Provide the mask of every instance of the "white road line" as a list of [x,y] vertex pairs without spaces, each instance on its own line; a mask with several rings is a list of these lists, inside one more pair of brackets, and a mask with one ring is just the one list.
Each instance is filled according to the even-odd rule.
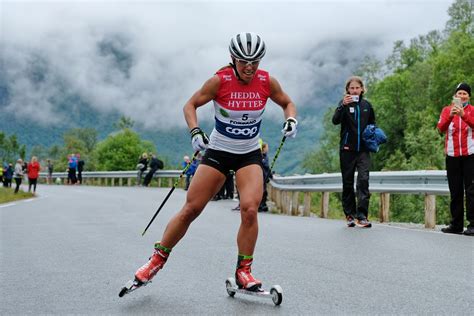
[[10,204],[6,204],[0,205],[0,208],[6,208],[7,207],[16,205],[16,203],[8,203]]

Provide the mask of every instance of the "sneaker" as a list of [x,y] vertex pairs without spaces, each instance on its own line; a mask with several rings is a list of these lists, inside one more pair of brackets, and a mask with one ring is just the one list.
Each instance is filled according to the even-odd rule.
[[347,227],[355,227],[356,224],[355,223],[354,219],[351,215],[347,215],[349,216],[346,216],[347,223]]
[[470,236],[474,236],[474,227],[469,227],[462,233],[465,235]]
[[446,227],[441,229],[441,230],[443,233],[458,234],[463,234],[463,229],[457,229],[451,225],[450,225]]
[[233,211],[240,211],[240,204],[238,205],[234,208],[230,209]]
[[251,267],[253,260],[252,258],[248,259],[241,259],[239,258],[238,262],[238,266],[235,275],[236,282],[239,288],[244,289],[251,291],[259,291],[261,287],[262,283],[260,280],[255,279],[251,273]]
[[166,262],[169,255],[170,254],[160,249],[155,249],[154,253],[150,258],[148,262],[141,267],[136,271],[135,276],[136,280],[142,283],[148,283],[164,265]]
[[360,219],[362,220],[357,219],[355,223],[356,226],[363,228],[368,228],[372,227],[372,224],[366,219]]

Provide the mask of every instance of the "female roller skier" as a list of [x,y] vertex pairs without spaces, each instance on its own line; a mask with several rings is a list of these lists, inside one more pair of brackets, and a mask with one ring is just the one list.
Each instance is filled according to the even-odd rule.
[[[295,138],[297,131],[296,108],[289,96],[283,91],[278,81],[263,70],[258,69],[259,63],[266,53],[265,42],[256,33],[239,33],[232,38],[229,47],[232,63],[222,68],[211,78],[188,100],[183,109],[185,118],[190,131],[193,150],[207,150],[188,190],[185,205],[169,222],[160,241],[154,244],[154,252],[149,261],[135,272],[136,282],[143,283],[149,282],[165,264],[173,248],[184,236],[191,223],[199,216],[206,205],[224,184],[229,170],[234,170],[236,175],[236,183],[240,196],[241,224],[237,235],[238,255],[235,277],[237,285],[241,288],[253,291],[260,290],[262,283],[251,274],[251,267],[258,234],[257,212],[263,193],[262,158],[258,140],[262,114],[269,98],[283,109],[285,120],[282,132],[286,137]],[[215,117],[216,124],[209,138],[199,127],[196,112],[197,108],[212,100],[214,101]]]

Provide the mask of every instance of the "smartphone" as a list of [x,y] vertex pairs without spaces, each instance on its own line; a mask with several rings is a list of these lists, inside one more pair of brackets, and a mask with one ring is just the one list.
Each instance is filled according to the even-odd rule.
[[453,100],[453,104],[457,107],[462,107],[461,100],[460,98],[454,97]]

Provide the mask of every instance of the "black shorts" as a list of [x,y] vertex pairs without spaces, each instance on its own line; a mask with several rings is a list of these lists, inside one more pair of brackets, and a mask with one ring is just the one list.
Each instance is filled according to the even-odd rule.
[[227,175],[231,169],[235,172],[241,168],[253,164],[260,165],[258,166],[262,167],[262,155],[259,149],[253,151],[245,154],[236,154],[223,151],[215,150],[211,149],[207,149],[202,159],[201,164],[207,165],[216,169],[226,175]]

